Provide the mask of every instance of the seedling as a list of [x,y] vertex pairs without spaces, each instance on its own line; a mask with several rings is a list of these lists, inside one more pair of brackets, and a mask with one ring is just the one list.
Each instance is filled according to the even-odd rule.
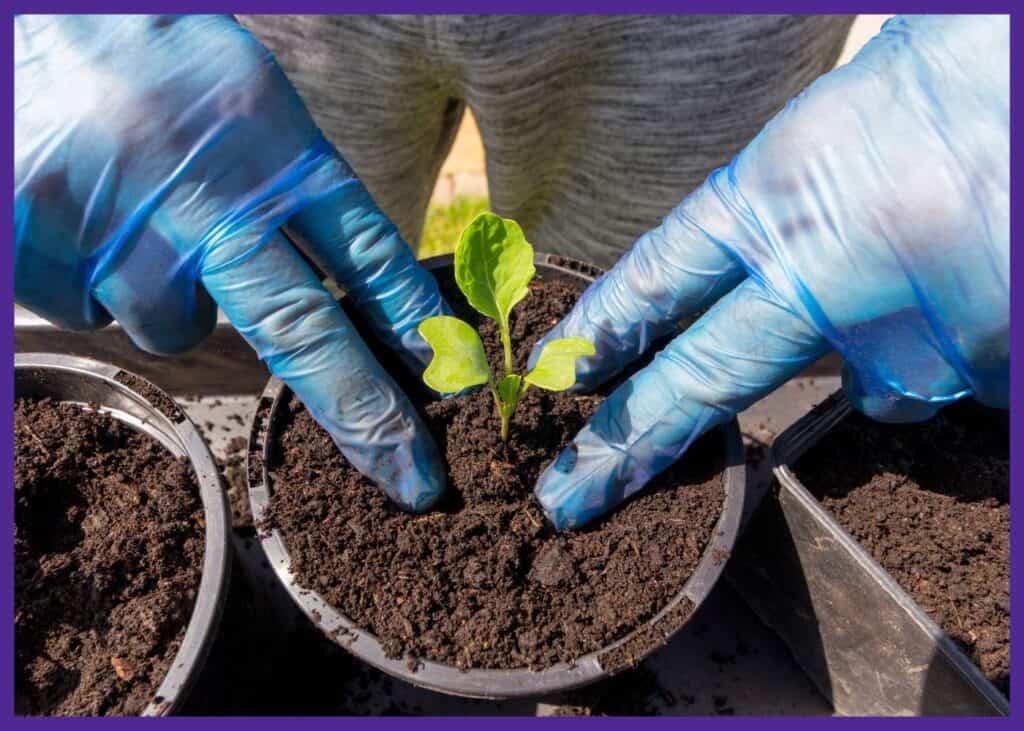
[[533,369],[524,376],[514,373],[509,319],[511,310],[528,295],[528,286],[535,274],[533,250],[517,222],[485,212],[476,217],[461,234],[454,261],[456,283],[473,309],[497,323],[504,352],[504,367],[500,377],[492,373],[479,335],[470,325],[455,317],[439,316],[428,318],[417,329],[435,353],[422,378],[430,388],[442,393],[454,393],[473,386],[489,384],[501,422],[501,440],[507,441],[510,424],[518,403],[531,385],[552,391],[562,391],[574,385],[576,358],[595,355],[594,345],[586,339],[573,337],[549,341],[542,350]]

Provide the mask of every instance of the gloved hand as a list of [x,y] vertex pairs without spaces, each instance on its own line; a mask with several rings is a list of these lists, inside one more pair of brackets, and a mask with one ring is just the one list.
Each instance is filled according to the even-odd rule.
[[267,50],[230,16],[21,16],[16,19],[15,138],[15,300],[64,328],[99,328],[116,318],[138,346],[154,353],[175,353],[198,343],[215,325],[216,303],[274,373],[289,384],[349,460],[403,506],[417,512],[430,506],[444,489],[443,467],[435,446],[397,384],[380,367],[347,318],[279,227],[287,224],[303,243],[307,254],[344,287],[381,337],[418,369],[429,361],[430,350],[415,330],[421,319],[447,311],[437,287],[344,161],[319,132],[297,94]]
[[699,434],[729,419],[833,348],[845,359],[844,387],[853,405],[872,417],[892,421],[925,420],[946,403],[970,395],[989,405],[1008,407],[1009,341],[1009,23],[1007,17],[906,17],[891,20],[851,63],[824,76],[787,105],[728,167],[718,170],[588,291],[548,338],[582,336],[596,343],[597,357],[583,361],[577,377],[587,386],[596,386],[639,356],[655,338],[672,333],[681,317],[715,303],[711,309],[606,400],[590,422],[540,478],[535,493],[557,529],[577,527],[613,508],[679,457]]

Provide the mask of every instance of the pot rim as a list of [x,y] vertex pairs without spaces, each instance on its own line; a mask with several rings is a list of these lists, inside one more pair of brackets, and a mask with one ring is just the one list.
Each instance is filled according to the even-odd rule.
[[[569,663],[558,663],[542,670],[516,669],[465,669],[420,658],[387,658],[378,639],[329,604],[319,593],[298,585],[290,567],[290,558],[281,531],[258,529],[258,536],[267,557],[268,570],[303,612],[329,639],[376,668],[413,685],[448,694],[479,699],[501,699],[531,697],[578,688],[615,674],[633,665],[622,663],[605,668],[600,659],[628,643],[647,640],[642,652],[630,658],[638,662],[660,647],[689,622],[722,575],[726,561],[735,544],[746,497],[746,471],[743,441],[735,418],[721,427],[724,455],[724,498],[722,510],[696,569],[683,586],[658,613],[616,641]],[[289,390],[282,380],[271,376],[263,392],[253,418],[246,464],[248,494],[254,521],[258,526],[265,516],[271,494],[267,464],[276,415]],[[567,257],[539,253],[534,256],[537,271],[592,281],[603,273],[600,268]],[[453,265],[452,254],[425,259],[420,264],[430,272]],[[687,601],[692,605],[682,621],[673,621],[673,612]],[[653,632],[657,640],[642,636]],[[667,631],[660,625],[667,620]]]
[[[45,394],[25,392],[33,379],[48,396],[84,407],[89,403],[98,403],[104,413],[155,439],[175,456],[188,458],[196,477],[204,514],[204,552],[201,578],[185,634],[169,668],[141,716],[163,716],[172,714],[179,709],[196,681],[214,640],[226,599],[230,573],[230,513],[217,466],[199,430],[179,406],[170,415],[125,381],[133,382],[153,389],[153,394],[170,400],[169,396],[150,382],[117,366],[86,358],[55,353],[17,353],[15,357],[15,397]],[[86,381],[101,386],[101,393],[90,393],[87,401],[73,398],[74,387]],[[60,375],[48,383],[45,374]]]

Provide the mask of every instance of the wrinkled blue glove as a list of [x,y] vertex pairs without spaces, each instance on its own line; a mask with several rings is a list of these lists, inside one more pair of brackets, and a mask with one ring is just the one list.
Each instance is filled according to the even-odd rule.
[[229,16],[23,16],[16,18],[15,137],[15,287],[16,301],[66,329],[99,328],[115,317],[139,347],[155,353],[177,353],[198,342],[214,328],[217,304],[270,368],[296,392],[348,459],[401,505],[416,512],[428,508],[444,489],[443,466],[431,439],[400,389],[377,363],[351,323],[279,227],[288,224],[309,256],[344,287],[381,337],[410,364],[421,369],[431,355],[415,328],[423,318],[447,311],[436,286],[349,167],[323,137],[270,53]]
[[607,399],[589,423],[540,478],[535,493],[556,528],[575,528],[610,510],[678,458],[701,433],[728,420],[833,348],[845,359],[844,387],[852,403],[869,416],[888,421],[925,420],[947,403],[970,395],[991,406],[1009,407],[1009,22],[1007,17],[906,17],[891,20],[851,63],[824,76],[786,106],[727,168],[719,169],[587,292],[548,338],[583,336],[596,343],[597,356],[581,363],[578,376],[587,387],[597,385],[641,355],[655,338],[673,333],[680,318],[715,303],[710,310]]

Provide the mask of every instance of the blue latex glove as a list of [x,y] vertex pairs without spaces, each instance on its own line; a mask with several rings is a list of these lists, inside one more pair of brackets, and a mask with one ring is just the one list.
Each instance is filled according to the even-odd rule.
[[295,91],[267,50],[229,16],[23,16],[16,18],[15,137],[15,289],[18,302],[64,328],[100,328],[115,317],[139,347],[155,353],[176,353],[198,343],[215,325],[216,303],[271,369],[296,392],[348,459],[401,505],[416,512],[428,508],[444,489],[443,466],[432,441],[396,383],[382,370],[346,316],[279,228],[287,223],[311,258],[344,287],[381,337],[413,365],[422,369],[431,352],[415,330],[421,319],[447,311],[434,282],[342,158],[322,136]]
[[970,395],[989,405],[1008,407],[1009,333],[1009,20],[1005,17],[903,17],[891,20],[851,63],[824,76],[787,105],[728,167],[718,170],[593,286],[548,337],[582,336],[596,342],[597,356],[581,363],[578,375],[586,386],[596,386],[639,356],[655,338],[674,332],[681,317],[713,304],[711,309],[606,400],[591,421],[541,477],[535,494],[557,528],[577,527],[613,508],[679,457],[699,434],[728,420],[833,348],[845,359],[844,386],[852,404],[870,416],[889,421],[925,420],[948,402]]

